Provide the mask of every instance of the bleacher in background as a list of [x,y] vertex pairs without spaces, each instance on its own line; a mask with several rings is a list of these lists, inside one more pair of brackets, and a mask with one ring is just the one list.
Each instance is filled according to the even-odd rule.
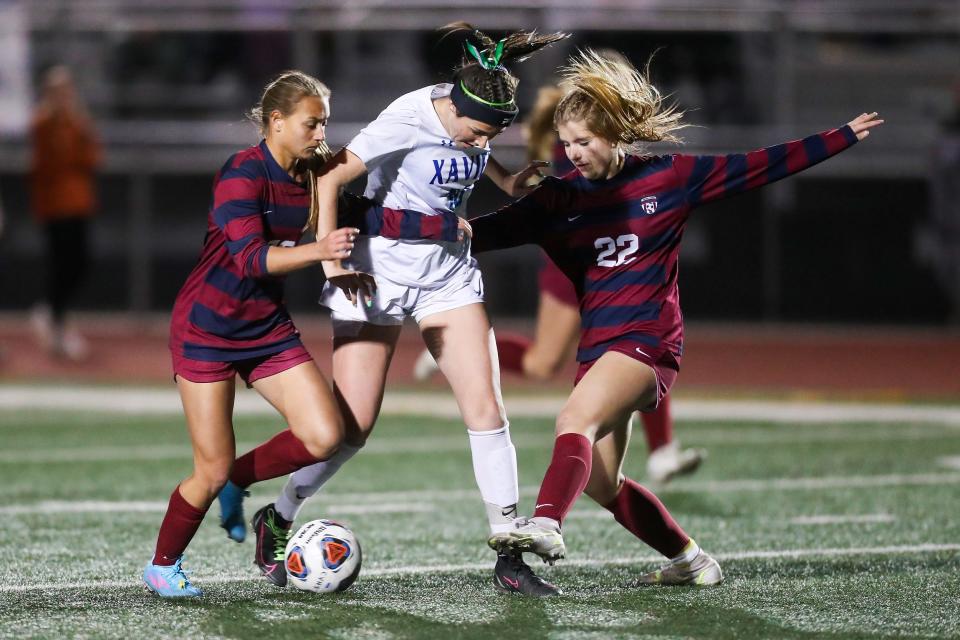
[[[954,0],[674,0],[364,1],[292,0],[0,0],[0,46],[27,52],[22,61],[29,82],[51,63],[71,64],[108,148],[101,184],[102,212],[95,225],[96,268],[85,296],[88,307],[140,311],[168,309],[202,242],[212,175],[232,151],[256,141],[254,129],[242,119],[270,75],[287,67],[301,68],[322,78],[334,91],[329,138],[341,146],[397,95],[438,80],[457,62],[457,49],[437,41],[434,27],[464,19],[494,33],[516,28],[570,31],[572,39],[519,67],[521,107],[529,107],[538,85],[552,80],[552,70],[579,46],[614,47],[641,65],[655,50],[654,77],[663,91],[674,95],[698,127],[687,130],[685,153],[718,153],[756,148],[841,124],[864,109],[881,111],[888,123],[865,144],[792,181],[700,211],[690,225],[682,257],[681,286],[687,318],[943,323],[957,320],[960,304],[941,267],[960,253],[941,237],[956,211],[932,213],[931,179],[949,180],[950,173],[932,168],[960,92],[960,7]],[[29,219],[24,180],[30,156],[24,130],[8,126],[0,141],[0,192],[8,218],[0,256],[0,309],[26,308],[34,301],[41,264],[39,235]],[[537,251],[529,249],[483,257],[491,310],[500,315],[526,315],[534,309]],[[319,286],[316,273],[302,273],[291,279],[290,299],[293,308],[312,309]],[[524,162],[520,127],[512,127],[495,142],[495,153],[509,166]],[[505,201],[489,184],[481,186],[470,203],[478,214]],[[6,95],[29,105],[29,97],[7,84]]]

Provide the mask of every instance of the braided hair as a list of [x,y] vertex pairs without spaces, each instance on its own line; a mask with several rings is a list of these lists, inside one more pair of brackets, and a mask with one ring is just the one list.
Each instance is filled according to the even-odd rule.
[[464,90],[474,97],[491,104],[515,107],[515,97],[518,80],[507,68],[507,64],[521,62],[548,45],[567,38],[569,34],[561,33],[539,34],[535,31],[519,31],[508,35],[499,41],[495,41],[489,36],[468,23],[457,22],[442,26],[443,38],[454,34],[464,36],[465,53],[459,67],[454,71],[453,80],[454,85],[461,83]]

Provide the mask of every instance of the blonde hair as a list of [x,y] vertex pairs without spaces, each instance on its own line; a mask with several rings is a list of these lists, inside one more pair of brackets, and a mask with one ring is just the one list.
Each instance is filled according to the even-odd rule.
[[[258,128],[261,136],[266,137],[269,131],[270,114],[277,111],[285,117],[292,114],[300,101],[306,97],[317,97],[327,101],[331,95],[331,91],[324,83],[305,73],[295,70],[288,70],[281,73],[269,82],[264,89],[259,102],[246,115]],[[305,161],[298,161],[298,172],[307,174],[311,192],[311,201],[308,219],[304,229],[316,232],[319,214],[316,181],[318,170],[334,155],[323,140],[317,147],[315,157]]]
[[624,145],[627,152],[641,155],[646,152],[645,143],[664,141],[679,143],[683,141],[674,132],[687,126],[681,122],[684,113],[674,105],[665,105],[663,97],[649,79],[649,61],[642,73],[624,59],[612,59],[588,49],[579,52],[561,69],[562,85],[566,92],[556,109],[554,120],[556,126],[564,122],[583,119],[590,131],[608,140]]
[[557,106],[563,96],[562,92],[558,87],[549,85],[539,88],[536,101],[524,126],[524,132],[526,136],[527,161],[540,160],[548,160],[552,158],[556,137],[554,123],[554,117]]

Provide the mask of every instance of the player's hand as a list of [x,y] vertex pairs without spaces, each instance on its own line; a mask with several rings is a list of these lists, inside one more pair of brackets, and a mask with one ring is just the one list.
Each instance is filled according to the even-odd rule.
[[468,221],[464,218],[458,218],[458,241],[463,241],[466,239],[472,239],[473,233],[472,227]]
[[376,284],[373,276],[367,273],[351,271],[340,268],[333,268],[327,275],[327,279],[331,284],[340,288],[354,306],[362,302],[368,306],[372,305],[372,298],[376,290]]
[[[517,173],[509,175],[505,180],[503,190],[513,198],[517,198],[526,195],[534,190],[544,177],[544,175],[541,169],[550,165],[547,161],[536,160],[528,164],[524,169]],[[534,177],[535,179],[532,184],[529,184]]]
[[852,120],[848,124],[856,135],[858,140],[862,140],[869,135],[869,129],[884,123],[884,120],[878,118],[878,112],[863,113]]
[[320,261],[340,260],[348,258],[351,254],[354,247],[354,241],[359,233],[359,229],[351,227],[344,227],[333,231],[316,241]]

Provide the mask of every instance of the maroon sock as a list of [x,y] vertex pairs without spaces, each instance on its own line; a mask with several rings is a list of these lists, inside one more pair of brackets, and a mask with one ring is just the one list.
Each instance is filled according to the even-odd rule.
[[168,507],[159,531],[155,554],[152,562],[156,565],[169,566],[175,563],[176,559],[182,554],[197,531],[206,513],[206,509],[198,509],[186,501],[181,494],[179,484],[170,497]]
[[534,513],[534,517],[549,517],[561,523],[568,512],[585,488],[590,475],[592,462],[592,443],[587,437],[576,433],[565,433],[556,438],[552,459],[541,485]]
[[244,489],[253,483],[282,476],[314,463],[320,461],[309,452],[303,444],[290,430],[286,429],[264,443],[243,455],[234,462],[230,476],[230,481]]
[[530,347],[532,343],[530,339],[520,335],[510,334],[498,335],[496,339],[496,344],[498,351],[498,358],[501,370],[520,374],[524,374],[523,361],[524,355]]
[[648,449],[651,452],[660,447],[667,444],[673,440],[672,425],[670,410],[669,396],[664,396],[656,410],[648,413],[641,413],[641,417],[646,438]]
[[672,558],[680,554],[691,539],[674,520],[662,502],[651,492],[631,479],[627,477],[616,498],[609,504],[604,507],[612,512],[617,522],[647,544],[668,558]]

